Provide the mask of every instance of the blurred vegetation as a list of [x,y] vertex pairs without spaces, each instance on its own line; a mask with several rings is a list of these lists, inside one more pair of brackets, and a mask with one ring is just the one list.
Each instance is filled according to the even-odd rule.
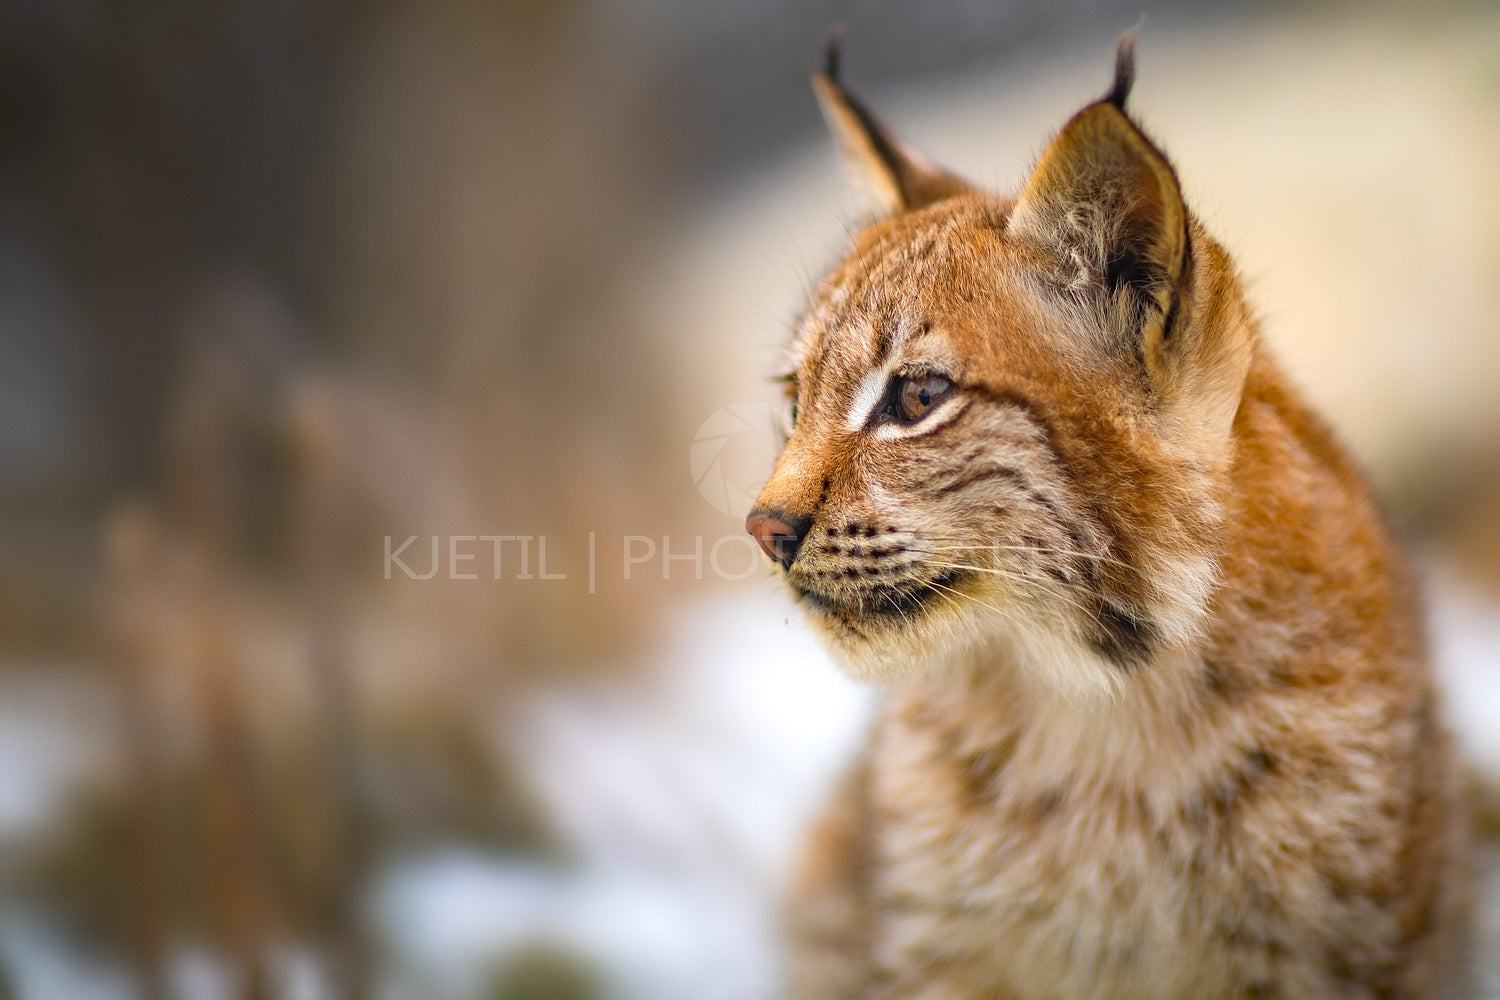
[[507,960],[497,972],[494,983],[485,993],[484,1000],[592,1000],[603,995],[597,974],[577,957],[545,944],[538,944],[519,951]]
[[[0,15],[0,208],[11,221],[0,241],[6,331],[0,335],[0,406],[14,430],[0,450],[0,493],[9,527],[0,541],[0,639],[8,671],[54,662],[91,674],[116,700],[110,743],[124,751],[67,801],[60,821],[12,858],[5,884],[14,897],[62,921],[75,939],[136,969],[148,996],[167,996],[173,952],[197,944],[237,966],[243,997],[274,996],[269,950],[296,942],[322,956],[340,996],[369,996],[380,967],[363,902],[380,861],[422,844],[467,843],[499,854],[556,860],[556,840],[494,738],[494,709],[532,682],[627,649],[649,630],[650,596],[607,595],[585,606],[569,588],[436,585],[432,594],[381,587],[381,537],[511,529],[576,536],[652,510],[657,523],[672,516],[645,481],[669,460],[660,440],[675,416],[638,336],[609,322],[611,261],[633,243],[658,194],[649,64],[608,32],[586,3],[214,2],[10,5]],[[591,995],[588,980],[543,954],[513,968],[497,996]]]

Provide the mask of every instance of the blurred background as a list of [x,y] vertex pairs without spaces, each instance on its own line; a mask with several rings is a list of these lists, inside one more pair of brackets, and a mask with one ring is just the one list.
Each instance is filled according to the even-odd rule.
[[[1471,757],[1500,781],[1500,43],[1500,9],[1486,3],[1038,2],[407,0],[0,0],[0,998],[398,998],[736,1000],[776,995],[775,905],[798,831],[859,734],[872,697],[834,674],[739,528],[776,449],[767,380],[800,299],[864,212],[822,132],[806,81],[827,24],[845,23],[848,78],[906,137],[974,180],[1012,190],[1051,131],[1108,84],[1114,36],[1146,11],[1134,108],[1178,163],[1192,204],[1241,262],[1274,347],[1368,467],[1429,576],[1434,633],[1456,725]],[[1482,953],[1500,952],[1500,888],[1491,879]],[[1500,971],[1491,957],[1485,995],[1500,998]]]

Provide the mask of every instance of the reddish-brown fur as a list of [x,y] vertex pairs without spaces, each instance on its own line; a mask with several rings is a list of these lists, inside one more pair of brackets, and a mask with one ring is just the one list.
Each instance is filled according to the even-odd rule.
[[[789,386],[799,417],[750,523],[848,670],[889,687],[871,742],[810,839],[790,910],[789,993],[800,998],[1430,998],[1456,983],[1458,833],[1451,754],[1433,691],[1415,585],[1362,479],[1323,424],[1299,401],[1261,345],[1230,259],[1184,208],[1172,168],[1123,110],[1131,74],[1127,44],[1111,96],[1082,110],[1058,135],[1015,200],[978,191],[915,157],[827,75],[815,81],[835,133],[883,194],[888,212],[855,235],[852,250],[820,287],[793,343]],[[897,402],[924,387],[919,417]]]

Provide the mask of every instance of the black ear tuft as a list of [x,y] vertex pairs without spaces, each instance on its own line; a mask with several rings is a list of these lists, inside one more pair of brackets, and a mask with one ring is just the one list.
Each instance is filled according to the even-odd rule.
[[972,190],[960,178],[931,164],[899,140],[882,125],[857,97],[847,90],[840,79],[843,25],[834,24],[824,36],[824,70],[812,75],[812,84],[825,118],[838,145],[870,185],[884,215],[914,209]]
[[823,56],[824,60],[823,75],[836,84],[841,84],[841,49],[845,32],[843,23],[834,23],[828,27],[825,33],[823,43]]
[[1139,25],[1124,32],[1118,40],[1113,84],[1104,99],[1123,112],[1126,101],[1133,86],[1135,74],[1134,55]]
[[1114,85],[1109,94],[1076,113],[1047,148],[1013,207],[1009,229],[1019,238],[1031,240],[1055,252],[1057,281],[1071,295],[1086,293],[1112,318],[1114,332],[1131,331],[1127,345],[1135,349],[1167,337],[1188,265],[1188,216],[1177,179],[1169,162],[1123,110],[1134,75],[1134,29],[1120,37]]

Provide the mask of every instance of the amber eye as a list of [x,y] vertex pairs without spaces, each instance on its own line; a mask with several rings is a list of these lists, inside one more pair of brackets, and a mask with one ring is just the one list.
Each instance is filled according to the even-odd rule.
[[924,375],[913,377],[902,377],[897,380],[894,396],[896,415],[903,422],[912,423],[921,419],[951,391],[952,385],[948,380],[936,375]]

